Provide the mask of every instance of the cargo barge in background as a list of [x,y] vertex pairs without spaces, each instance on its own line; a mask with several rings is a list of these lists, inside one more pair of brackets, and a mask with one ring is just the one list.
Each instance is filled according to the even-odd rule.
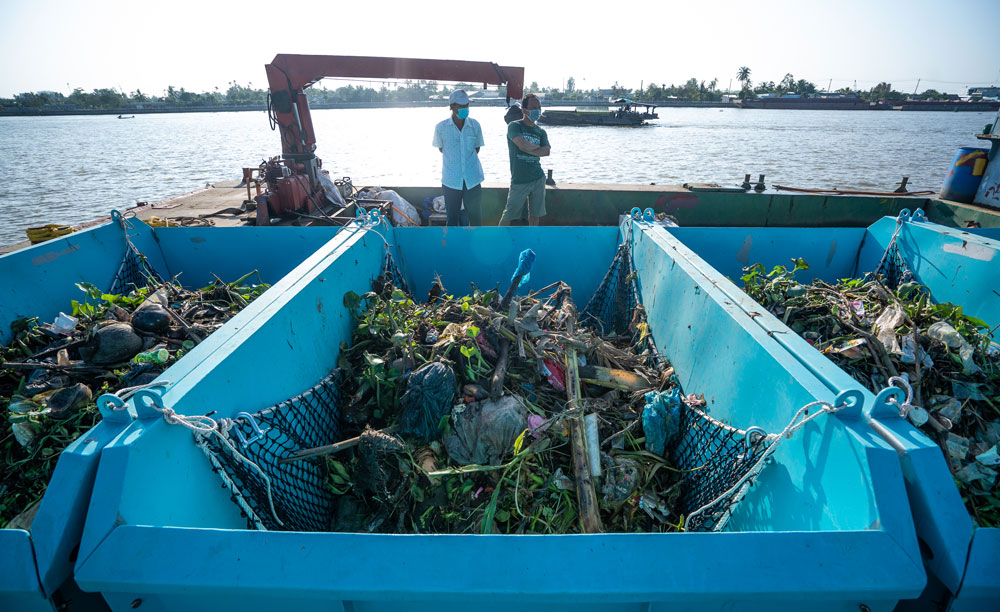
[[[646,124],[648,120],[657,119],[658,115],[655,111],[656,105],[652,104],[638,103],[631,100],[621,99],[613,102],[618,107],[613,110],[583,107],[573,111],[555,110],[545,110],[539,119],[539,123],[548,125],[567,126],[639,126]],[[639,105],[643,107],[643,111],[638,110]]]
[[904,100],[869,102],[853,95],[830,95],[818,97],[804,97],[797,95],[783,95],[779,96],[765,96],[745,99],[734,104],[738,107],[748,109],[789,110],[885,110],[908,111],[982,112],[994,112],[1000,109],[1000,102],[992,101],[976,101]]

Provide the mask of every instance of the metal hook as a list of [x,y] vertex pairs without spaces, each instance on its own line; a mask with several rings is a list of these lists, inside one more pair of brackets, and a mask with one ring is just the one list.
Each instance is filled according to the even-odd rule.
[[746,448],[746,453],[744,458],[752,457],[755,447],[763,440],[767,438],[767,433],[761,426],[751,426],[745,431],[744,444]]
[[642,210],[638,207],[633,207],[630,212],[631,218],[636,221],[642,221]]
[[910,221],[911,212],[909,209],[905,208],[898,213],[897,220],[897,224]]
[[262,430],[252,415],[246,412],[240,412],[235,415],[234,421],[244,420],[248,423],[253,433],[253,434],[248,440],[238,426],[234,429],[243,449],[251,443],[263,438],[265,433],[271,428]]

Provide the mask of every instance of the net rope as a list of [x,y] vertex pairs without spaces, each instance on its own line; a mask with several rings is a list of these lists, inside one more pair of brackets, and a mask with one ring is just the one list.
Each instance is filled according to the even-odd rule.
[[127,217],[121,216],[118,224],[122,227],[125,244],[125,252],[121,263],[112,281],[109,293],[116,295],[124,295],[147,286],[151,283],[160,284],[162,280],[158,273],[150,266],[146,258],[132,242],[129,236],[129,230],[135,229]]
[[[294,452],[322,445],[339,438],[341,370],[335,370],[307,391],[252,415],[235,418],[218,432],[229,444],[223,442],[209,432],[195,432],[196,442],[209,457],[213,469],[230,491],[232,501],[238,505],[247,519],[248,528],[261,530],[328,531],[334,507],[334,497],[326,484],[326,462],[302,461],[281,465],[278,460],[292,456]],[[267,477],[251,468],[254,463]],[[234,449],[244,456],[238,458]]]
[[874,273],[877,276],[881,277],[883,284],[892,289],[896,289],[901,285],[913,280],[913,273],[899,252],[897,240],[904,223],[903,217],[897,219],[895,231]]

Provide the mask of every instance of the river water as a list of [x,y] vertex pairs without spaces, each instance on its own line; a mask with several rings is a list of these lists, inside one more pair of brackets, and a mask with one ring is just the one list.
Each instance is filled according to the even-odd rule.
[[[559,183],[674,184],[711,181],[729,185],[740,183],[744,173],[767,174],[767,183],[798,187],[891,189],[902,175],[910,175],[912,189],[939,189],[958,146],[981,146],[974,136],[993,120],[993,113],[810,111],[668,108],[658,110],[660,118],[641,128],[585,127],[548,127],[553,155],[542,162]],[[24,240],[24,228],[47,223],[76,224],[144,201],[153,201],[202,187],[214,181],[239,181],[243,166],[256,166],[262,159],[280,153],[280,136],[270,130],[264,112],[137,115],[135,119],[119,120],[113,116],[85,116],[0,118],[0,156],[7,161],[6,177],[0,184],[0,245]],[[352,176],[355,185],[430,185],[440,183],[440,153],[430,145],[435,122],[447,117],[447,109],[414,108],[406,109],[335,109],[313,111],[320,157],[333,176]],[[481,156],[487,181],[508,181],[509,173],[502,108],[473,108],[472,115],[482,123],[485,141]]]

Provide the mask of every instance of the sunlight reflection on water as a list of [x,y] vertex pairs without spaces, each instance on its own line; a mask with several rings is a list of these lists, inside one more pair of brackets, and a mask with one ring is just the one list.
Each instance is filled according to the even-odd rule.
[[[804,111],[670,108],[658,110],[661,118],[642,128],[582,127],[548,127],[553,155],[542,162],[559,183],[676,184],[687,182],[740,183],[745,172],[767,175],[767,183],[801,187],[891,189],[903,174],[910,176],[912,189],[939,189],[958,146],[980,146],[974,136],[994,117],[992,113]],[[280,153],[280,141],[262,112],[140,115],[126,122],[110,116],[0,118],[0,155],[9,162],[6,179],[0,183],[0,245],[22,240],[24,228],[43,223],[77,224],[142,200],[153,201],[202,187],[206,182],[239,180],[242,166],[255,166],[263,158]],[[320,154],[332,176],[352,176],[356,185],[378,184],[437,185],[440,180],[440,153],[430,146],[434,123],[447,117],[446,108],[315,110],[313,114]],[[480,120],[486,141],[481,156],[487,181],[507,182],[509,173],[502,108],[474,108],[472,116]]]

